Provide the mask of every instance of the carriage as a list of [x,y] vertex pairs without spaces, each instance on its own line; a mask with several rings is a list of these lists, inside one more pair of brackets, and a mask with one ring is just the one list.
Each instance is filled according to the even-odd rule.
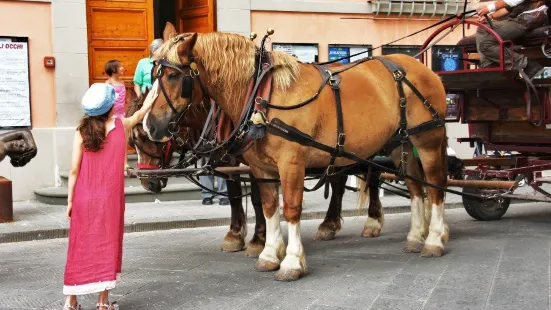
[[[521,53],[545,66],[551,66],[551,26],[545,26],[533,30],[516,42],[502,40],[498,34],[494,32],[490,25],[462,19],[458,17],[437,29],[425,42],[421,48],[423,52],[445,30],[462,25],[481,27],[492,34],[500,45],[500,65],[494,68],[479,68],[475,35],[465,36],[456,44],[460,56],[459,60],[461,65],[453,70],[436,72],[441,76],[448,95],[448,122],[460,122],[468,125],[469,137],[458,138],[458,142],[468,143],[475,148],[474,158],[461,160],[465,168],[462,174],[467,180],[482,180],[502,182],[515,180],[515,186],[501,193],[501,199],[493,200],[477,201],[464,196],[463,200],[464,206],[469,215],[478,220],[496,220],[504,215],[512,199],[534,201],[551,202],[551,194],[542,188],[542,184],[551,184],[551,177],[542,175],[542,171],[551,169],[551,76],[547,71],[533,80],[533,86],[526,82],[515,68],[507,68],[504,61],[506,57],[511,57],[509,51],[514,50]],[[538,194],[531,195],[512,193],[519,184],[526,183]],[[495,189],[481,189],[465,187],[464,192],[479,194],[495,192]],[[426,52],[420,60],[427,62]]]

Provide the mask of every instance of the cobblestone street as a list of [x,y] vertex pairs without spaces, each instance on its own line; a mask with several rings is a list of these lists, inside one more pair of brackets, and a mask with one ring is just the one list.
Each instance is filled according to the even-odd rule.
[[[218,247],[228,227],[201,228],[126,234],[122,281],[114,291],[111,300],[116,300],[122,309],[353,309],[548,309],[550,300],[550,256],[551,210],[549,204],[513,204],[502,221],[488,222],[473,221],[462,209],[446,210],[451,236],[444,257],[428,259],[401,252],[409,224],[409,214],[388,215],[382,235],[379,239],[366,239],[359,237],[365,218],[345,217],[343,228],[334,241],[325,242],[312,240],[320,220],[303,221],[302,231],[310,272],[299,281],[291,283],[275,282],[272,273],[260,273],[253,270],[255,259],[245,258],[243,253],[221,253]],[[0,244],[0,309],[61,309],[63,297],[61,290],[66,251],[66,239]],[[85,309],[94,309],[96,295],[79,299]],[[286,236],[286,224],[282,226]]]

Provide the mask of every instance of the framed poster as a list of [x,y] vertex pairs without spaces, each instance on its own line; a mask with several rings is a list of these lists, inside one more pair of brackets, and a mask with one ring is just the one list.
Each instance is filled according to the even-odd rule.
[[454,71],[463,69],[463,62],[461,59],[462,53],[460,49],[455,46],[433,46],[432,49],[432,70],[436,72],[441,71]]
[[344,60],[338,61],[342,64],[347,64],[363,58],[369,57],[372,53],[370,51],[372,47],[371,45],[356,45],[334,44],[329,44],[328,55],[329,62],[344,57],[348,57],[352,55],[358,54],[360,55],[353,56],[347,59],[342,59]]
[[[349,47],[335,46],[329,46],[329,50],[328,57],[329,61],[333,61],[344,57],[349,57],[350,55],[350,49]],[[350,61],[350,59],[343,59],[339,61],[342,64],[348,64]]]
[[318,61],[318,44],[298,43],[272,43],[272,50],[277,51],[281,51],[294,56],[300,61],[304,63],[310,63]]
[[[388,45],[382,47],[382,55],[387,55],[399,53],[401,54],[405,54],[413,57],[414,56],[420,52],[420,46],[412,45]],[[418,54],[415,58],[420,61],[420,57]]]
[[14,37],[0,36],[0,130],[23,128],[31,128],[31,111],[30,88],[29,53],[28,37]]

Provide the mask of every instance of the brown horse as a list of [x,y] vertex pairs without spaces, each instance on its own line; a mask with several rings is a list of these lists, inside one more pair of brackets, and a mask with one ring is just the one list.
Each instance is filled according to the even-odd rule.
[[[266,223],[263,214],[258,183],[251,181],[251,199],[255,212],[256,222],[254,235],[246,248],[245,244],[244,225],[246,225],[241,199],[231,197],[241,197],[242,193],[241,185],[238,181],[238,176],[234,176],[237,181],[227,180],[231,209],[231,217],[230,230],[226,235],[223,242],[220,246],[224,252],[235,252],[245,249],[245,255],[249,257],[257,257],[264,248]],[[164,168],[162,163],[169,163],[175,152],[185,152],[191,148],[187,144],[181,149],[177,149],[177,144],[172,142],[170,146],[149,140],[141,125],[136,125],[129,135],[131,142],[138,155],[138,168],[145,169],[155,169]],[[320,224],[315,239],[325,241],[334,239],[341,226],[342,199],[344,194],[347,176],[343,175],[330,181],[332,189],[332,193],[328,210],[324,221]],[[364,230],[364,237],[378,237],[381,231],[383,218],[382,209],[378,194],[378,180],[374,178],[369,184],[371,198],[368,213],[375,220],[373,226]],[[141,182],[144,189],[157,193],[161,191],[167,184],[167,179],[151,178],[142,178]],[[194,120],[205,121],[207,117],[206,110],[198,105],[191,108],[190,115],[194,115]],[[131,101],[127,107],[127,114],[131,115],[142,106],[143,97]],[[190,135],[189,131],[196,128],[182,127],[179,135],[186,143]],[[182,126],[187,126],[187,117],[182,120]],[[196,127],[195,123],[191,122],[191,126]]]
[[[166,141],[170,137],[168,130],[175,117],[193,104],[193,98],[184,95],[184,82],[191,77],[201,82],[193,84],[192,93],[200,92],[200,83],[237,127],[246,99],[246,90],[255,70],[257,47],[248,39],[236,34],[217,33],[176,35],[174,30],[174,38],[167,41],[158,51],[156,57],[172,65],[154,68],[161,74],[154,86],[165,88],[144,120],[144,127],[153,141]],[[256,269],[262,271],[280,270],[274,275],[277,280],[296,280],[306,273],[306,260],[300,234],[300,221],[305,169],[313,167],[327,167],[331,156],[326,152],[270,134],[259,140],[243,155],[256,178],[280,178],[284,203],[283,213],[288,222],[288,244],[286,248],[280,228],[280,217],[278,207],[278,186],[266,182],[259,184],[267,225],[266,244],[256,264]],[[363,61],[351,69],[340,72],[340,90],[346,138],[344,149],[360,158],[368,158],[381,149],[397,131],[400,125],[400,98],[395,77],[382,61]],[[419,244],[424,243],[421,254],[425,256],[442,256],[448,237],[448,229],[444,215],[444,193],[441,189],[427,187],[430,208],[425,208],[423,196],[410,188],[412,215],[412,223],[406,244],[406,250],[418,251]],[[280,52],[271,52],[270,57],[274,67],[273,76],[274,83],[270,103],[276,106],[289,106],[308,100],[318,91],[323,79],[315,65],[299,63],[294,57]],[[298,109],[290,110],[269,109],[267,113],[268,122],[276,118],[310,136],[316,141],[325,145],[334,145],[336,140],[337,117],[334,95],[327,84],[313,102]],[[410,142],[417,148],[427,182],[445,188],[447,179],[445,126],[409,136]],[[444,118],[446,111],[446,93],[438,76],[414,58],[404,55],[390,55],[383,58],[400,66],[407,74],[407,78],[427,100],[440,118]],[[407,106],[406,120],[409,128],[433,120],[432,115],[411,88],[405,87]],[[336,159],[335,166],[353,165],[353,160],[340,157]],[[426,219],[430,217],[430,224],[426,225]],[[170,108],[169,99],[176,111]]]

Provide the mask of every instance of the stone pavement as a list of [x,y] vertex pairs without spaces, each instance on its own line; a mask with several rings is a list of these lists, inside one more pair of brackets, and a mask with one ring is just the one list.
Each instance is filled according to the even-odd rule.
[[[513,204],[501,221],[483,222],[472,220],[463,209],[447,210],[446,214],[451,234],[445,255],[440,258],[422,258],[415,254],[401,252],[409,224],[409,214],[387,215],[381,238],[369,239],[359,237],[365,217],[349,217],[344,219],[343,228],[333,241],[312,241],[320,220],[302,221],[302,234],[310,273],[297,282],[285,283],[275,281],[272,273],[260,273],[253,270],[255,260],[245,257],[243,253],[221,253],[218,247],[226,231],[226,227],[187,229],[127,234],[125,238],[122,282],[113,290],[111,300],[116,300],[122,309],[410,309],[528,309],[533,310],[550,309],[551,205],[542,203]],[[63,272],[66,253],[66,239],[0,244],[0,309],[61,309]],[[96,296],[86,296],[80,300],[85,309],[94,309]],[[282,226],[286,241],[286,224]]]
[[[184,201],[149,203],[126,203],[125,226],[126,232],[134,232],[173,229],[180,228],[191,228],[229,225],[230,219],[230,206],[219,206],[217,199],[214,205],[208,206],[202,205],[200,200],[194,201]],[[65,216],[66,206],[49,205],[34,201],[14,203],[14,222],[0,225],[0,243],[61,238],[67,237],[69,222]],[[330,200],[323,199],[323,188],[318,191],[304,194],[304,206],[303,219],[324,219]],[[394,213],[409,212],[409,200],[395,195],[387,196],[380,198],[387,214]],[[357,197],[355,192],[346,191],[343,200],[343,216],[355,216],[359,214],[356,205]],[[447,195],[446,201],[448,208],[462,207],[460,197],[456,195]],[[254,210],[249,199],[247,199],[248,205],[247,211],[249,223],[254,223]],[[366,214],[367,210],[363,210],[361,214]],[[244,208],[246,207],[244,199]]]

